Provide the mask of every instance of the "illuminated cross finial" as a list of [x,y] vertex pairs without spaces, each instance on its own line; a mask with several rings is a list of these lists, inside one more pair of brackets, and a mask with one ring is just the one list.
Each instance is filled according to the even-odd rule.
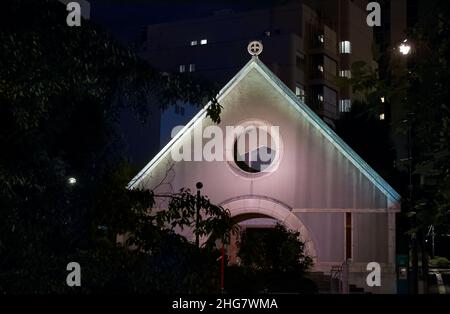
[[254,41],[250,42],[247,48],[250,55],[254,56],[258,56],[263,50],[263,46],[261,42],[259,41]]

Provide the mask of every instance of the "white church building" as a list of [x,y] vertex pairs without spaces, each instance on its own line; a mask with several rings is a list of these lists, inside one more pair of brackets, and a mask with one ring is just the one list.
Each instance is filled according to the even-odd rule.
[[[207,195],[212,202],[230,210],[232,217],[244,227],[271,225],[276,221],[295,231],[299,231],[302,239],[306,244],[306,251],[314,260],[313,271],[330,273],[332,266],[348,264],[348,281],[374,293],[396,293],[395,245],[396,239],[396,215],[400,210],[400,196],[320,118],[257,58],[262,46],[252,50],[249,44],[249,52],[254,56],[218,94],[217,99],[222,107],[221,122],[216,125],[209,118],[205,107],[185,126],[170,141],[129,183],[129,188],[156,189],[158,193],[176,193],[183,187],[196,191],[196,182],[203,182],[202,194]],[[196,135],[203,134],[203,145],[219,134],[224,143],[230,142],[229,126],[242,126],[244,130],[254,127],[266,130],[270,138],[263,143],[243,139],[243,153],[238,149],[237,138],[245,133],[231,135],[233,145],[226,145],[223,151],[214,151],[215,155],[224,155],[222,159],[210,161],[197,156],[189,160],[174,161],[174,152],[184,151],[191,142],[194,155],[198,144],[193,140]],[[381,287],[370,287],[366,286],[367,264],[376,261],[381,267]],[[270,156],[264,160],[252,157],[262,149]],[[211,126],[218,126],[223,132],[213,134],[205,131]],[[164,209],[164,203],[160,203],[160,209]]]

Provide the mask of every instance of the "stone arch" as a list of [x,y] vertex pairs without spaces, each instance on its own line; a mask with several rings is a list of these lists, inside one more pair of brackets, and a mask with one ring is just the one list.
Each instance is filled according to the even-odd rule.
[[301,220],[297,216],[292,213],[292,208],[282,202],[275,199],[263,196],[242,196],[226,200],[219,205],[229,210],[232,218],[237,218],[242,221],[242,220],[237,217],[248,217],[248,219],[254,217],[263,217],[272,218],[280,222],[289,229],[299,232],[302,240],[305,244],[305,253],[313,258],[314,262],[316,262],[317,258],[315,246],[312,238],[308,230]]

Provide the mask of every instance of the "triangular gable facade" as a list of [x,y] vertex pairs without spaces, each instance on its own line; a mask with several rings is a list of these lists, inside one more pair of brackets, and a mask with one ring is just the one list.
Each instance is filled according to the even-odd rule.
[[292,209],[362,209],[399,211],[400,195],[360,157],[320,118],[304,103],[256,57],[253,57],[242,69],[220,92],[217,98],[223,109],[220,126],[225,130],[225,126],[234,126],[248,120],[261,120],[280,127],[280,135],[283,142],[283,149],[277,170],[268,175],[255,177],[240,175],[233,168],[229,161],[184,161],[173,163],[171,159],[171,151],[191,139],[196,130],[213,124],[206,116],[206,105],[130,182],[127,188],[156,188],[169,192],[174,192],[181,188],[189,187],[195,191],[195,183],[201,181],[205,184],[204,193],[214,201],[220,203],[245,195],[258,195],[277,200]]
[[[263,125],[279,127],[280,143],[273,151],[276,156],[270,164],[271,171],[255,173],[246,172],[235,159],[208,161],[201,158],[196,161],[185,160],[174,162],[173,153],[190,146],[193,152],[198,152],[210,142],[210,138],[205,139],[207,127],[216,125],[206,116],[206,106],[132,179],[127,187],[154,190],[157,194],[174,193],[185,187],[195,191],[197,182],[203,182],[202,194],[207,195],[213,203],[221,205],[229,210],[232,217],[244,229],[251,220],[261,222],[261,218],[270,218],[282,223],[290,229],[298,231],[305,243],[305,252],[314,259],[314,271],[329,272],[332,265],[340,265],[345,261],[349,261],[349,281],[360,286],[365,286],[367,264],[374,261],[381,264],[384,282],[382,287],[367,288],[372,292],[391,293],[395,291],[396,275],[395,270],[395,215],[400,209],[400,195],[345,143],[338,137],[334,131],[307,106],[257,58],[253,57],[242,69],[220,92],[217,98],[222,107],[221,123],[217,125],[223,134],[216,134],[214,138],[227,137],[227,126]],[[159,198],[155,208],[166,209],[167,198]],[[259,143],[243,153],[247,158],[260,148]],[[227,252],[231,261],[236,257],[231,244]],[[194,140],[203,133],[203,141],[197,147]],[[225,147],[224,155],[236,151],[233,147]],[[192,232],[185,229],[187,239],[192,239]]]

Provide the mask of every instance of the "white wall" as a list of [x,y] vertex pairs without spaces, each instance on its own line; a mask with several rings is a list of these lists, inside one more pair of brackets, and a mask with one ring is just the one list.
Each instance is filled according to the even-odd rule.
[[[171,180],[172,192],[184,187],[189,187],[194,190],[197,181],[202,181],[204,185],[203,191],[216,203],[241,195],[263,195],[280,200],[294,208],[347,208],[354,209],[387,208],[387,198],[326,139],[293,108],[289,105],[282,95],[274,90],[267,81],[261,79],[261,75],[253,69],[230,93],[221,103],[223,109],[221,127],[228,125],[235,126],[247,119],[258,119],[279,127],[284,149],[279,166],[276,172],[255,178],[239,174],[231,164],[226,162],[177,162],[173,168],[175,175]],[[147,180],[146,186],[150,188],[166,174],[167,165],[171,163],[171,157],[169,153]],[[202,127],[213,123],[207,119]]]
[[[392,243],[395,239],[395,234],[389,233],[388,204],[386,196],[373,184],[331,143],[295,109],[286,100],[258,71],[252,69],[248,74],[221,102],[223,109],[221,126],[225,132],[225,126],[236,126],[247,119],[257,119],[279,127],[283,145],[279,166],[275,172],[254,176],[242,172],[234,167],[232,162],[183,161],[173,164],[171,170],[167,171],[172,163],[170,153],[144,181],[142,186],[151,189],[166,175],[165,183],[158,187],[158,192],[175,192],[184,186],[194,191],[196,182],[201,181],[204,186],[202,190],[212,201],[219,204],[226,203],[231,199],[245,196],[249,198],[248,208],[257,208],[259,196],[283,203],[277,210],[275,204],[273,210],[292,211],[312,241],[318,264],[325,271],[330,269],[331,265],[341,263],[345,258],[345,231],[344,222],[345,212],[354,212],[352,228],[353,240],[353,263],[351,269],[355,278],[363,278],[365,271],[364,266],[369,262],[375,261],[389,265],[387,273],[392,275],[393,263]],[[207,119],[202,126],[197,125],[192,132],[213,123]],[[190,137],[185,135],[179,142],[179,146]],[[246,205],[243,199],[241,207]],[[163,209],[166,204],[159,204]]]

